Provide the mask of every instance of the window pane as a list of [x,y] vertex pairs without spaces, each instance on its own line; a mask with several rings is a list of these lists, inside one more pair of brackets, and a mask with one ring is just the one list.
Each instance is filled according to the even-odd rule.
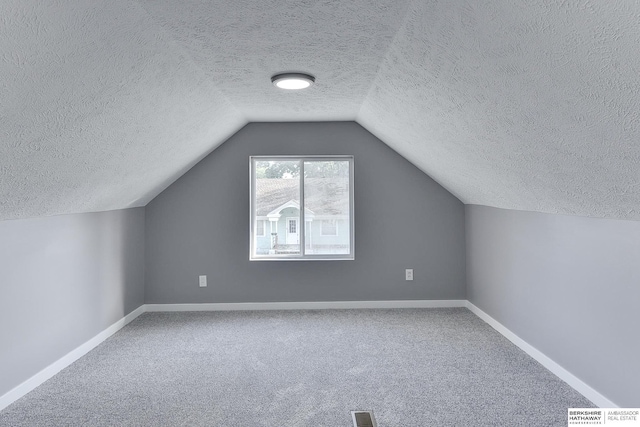
[[259,236],[264,236],[265,234],[264,225],[264,221],[262,220],[258,220],[257,222],[256,231],[256,235]]
[[349,161],[345,160],[319,161],[305,160],[304,165],[305,231],[305,254],[351,254],[350,228]]
[[265,235],[261,237],[258,232],[260,227],[255,226],[254,246],[256,255],[265,255],[269,254],[273,256],[292,254],[300,254],[300,235],[299,231],[300,209],[299,161],[263,161],[257,160],[255,164],[255,218],[265,220]]

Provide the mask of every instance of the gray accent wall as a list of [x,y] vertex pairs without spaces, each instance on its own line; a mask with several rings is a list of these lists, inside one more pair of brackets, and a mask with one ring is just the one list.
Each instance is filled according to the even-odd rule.
[[506,210],[481,206],[466,205],[468,297],[470,301],[527,342],[616,404],[623,407],[640,407],[640,222],[579,217]]
[[144,303],[144,207],[126,210],[7,221],[0,222],[0,392],[1,396],[87,341]]
[[[466,299],[464,220],[464,207],[462,203],[425,174],[355,122],[326,122],[322,123],[252,123],[247,125],[148,204],[146,208],[146,273],[145,302],[150,303],[195,303],[428,299]],[[250,155],[354,155],[355,189],[355,261],[249,261],[249,159]],[[414,268],[414,282],[404,281],[405,268]],[[198,275],[207,275],[209,284],[205,289],[198,286]]]

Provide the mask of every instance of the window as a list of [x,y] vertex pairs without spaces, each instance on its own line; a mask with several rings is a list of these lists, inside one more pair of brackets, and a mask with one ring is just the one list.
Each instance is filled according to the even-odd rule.
[[265,221],[263,220],[257,220],[256,223],[256,235],[259,237],[264,237],[265,235]]
[[251,260],[354,260],[353,169],[353,156],[315,156],[295,157],[289,156],[277,157],[255,156],[250,158],[250,228]]
[[337,236],[337,225],[336,220],[322,220],[321,223],[321,235],[324,236]]

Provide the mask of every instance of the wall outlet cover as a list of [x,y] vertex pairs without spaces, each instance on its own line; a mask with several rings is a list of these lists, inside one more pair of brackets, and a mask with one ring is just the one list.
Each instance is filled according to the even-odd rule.
[[413,279],[413,269],[406,269],[405,272],[405,280],[408,281],[412,281]]

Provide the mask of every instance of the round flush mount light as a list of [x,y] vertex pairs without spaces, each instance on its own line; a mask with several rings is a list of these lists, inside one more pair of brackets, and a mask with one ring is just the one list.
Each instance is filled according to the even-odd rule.
[[273,84],[277,87],[281,89],[292,90],[298,90],[307,88],[311,86],[315,81],[315,77],[307,74],[301,73],[282,73],[272,76],[271,80]]

